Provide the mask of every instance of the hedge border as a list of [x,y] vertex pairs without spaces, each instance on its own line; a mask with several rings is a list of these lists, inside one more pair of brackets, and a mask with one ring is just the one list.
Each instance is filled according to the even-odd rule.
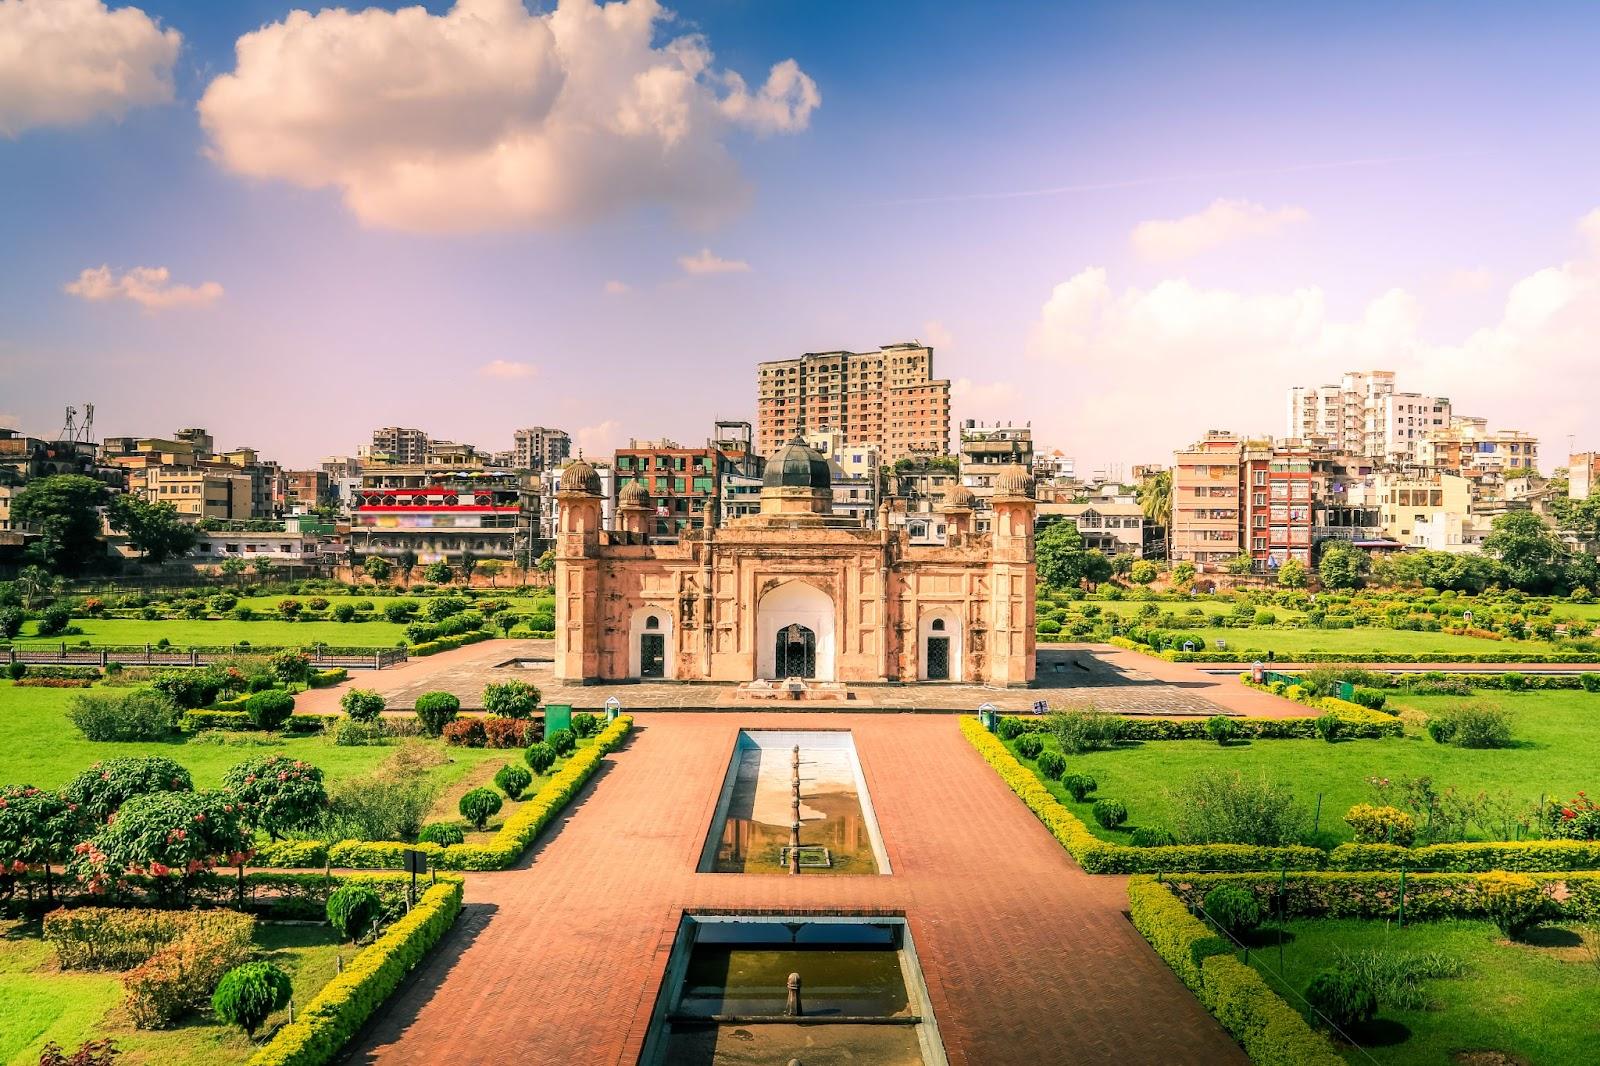
[[625,715],[617,718],[597,735],[593,744],[578,750],[534,795],[520,804],[489,843],[465,843],[444,847],[431,843],[410,844],[398,841],[342,841],[331,844],[302,840],[282,841],[259,849],[254,860],[258,865],[307,867],[326,866],[354,869],[403,869],[407,850],[423,851],[437,870],[498,871],[513,865],[597,770],[604,756],[619,747],[632,728],[633,718]]
[[444,636],[412,645],[409,649],[409,654],[414,657],[425,657],[494,638],[492,634],[481,629],[453,636]]
[[460,877],[448,877],[427,888],[408,914],[390,926],[374,943],[362,951],[303,1007],[295,1021],[280,1028],[270,1041],[250,1058],[249,1066],[320,1066],[333,1060],[344,1045],[375,1012],[454,923],[462,907],[464,882]]
[[1150,876],[1140,875],[1129,880],[1129,904],[1131,921],[1152,947],[1240,1046],[1256,1066],[1348,1066],[1327,1038],[1311,1028],[1302,1015],[1272,990],[1259,973],[1233,956],[1231,944],[1213,933],[1201,920],[1193,916],[1176,894]]
[[[1399,653],[1281,652],[1274,655],[1274,665],[1331,663],[1382,664],[1478,663],[1485,664],[1600,664],[1600,657],[1593,653],[1547,653],[1525,652],[1490,653]],[[1145,654],[1167,662],[1187,663],[1239,664],[1253,661],[1262,655],[1255,649],[1197,652],[1157,651],[1146,645],[1121,636],[1112,636],[1106,642],[1116,647]]]

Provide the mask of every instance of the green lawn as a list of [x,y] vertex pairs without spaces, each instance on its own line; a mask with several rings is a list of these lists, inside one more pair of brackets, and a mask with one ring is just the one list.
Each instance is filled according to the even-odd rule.
[[199,620],[77,619],[71,623],[83,633],[68,636],[38,637],[37,622],[27,622],[15,643],[21,645],[89,642],[96,645],[132,645],[155,644],[164,637],[176,646],[226,646],[242,642],[262,647],[286,647],[301,646],[319,642],[341,647],[392,647],[405,640],[405,626],[384,621],[342,623],[327,621],[289,623],[281,620],[242,621],[234,620]]
[[1256,629],[1196,628],[1185,631],[1204,638],[1207,650],[1217,650],[1217,640],[1226,641],[1228,651],[1238,651],[1244,656],[1253,651],[1278,653],[1325,652],[1369,654],[1379,659],[1385,653],[1421,654],[1446,653],[1469,654],[1493,653],[1500,654],[1530,653],[1541,654],[1569,650],[1540,640],[1499,640],[1446,634],[1369,627],[1337,630],[1305,629]]
[[[123,993],[117,972],[59,971],[51,948],[40,937],[38,923],[0,922],[0,1063],[21,1066],[37,1062],[41,1045],[53,1039],[69,1052],[86,1040],[111,1036],[124,1054],[117,1061],[124,1066],[208,1066],[213,1063],[245,1062],[255,1049],[241,1031],[218,1021],[208,1011],[197,1012],[171,1030],[151,1031],[134,1029],[121,1009]],[[301,1006],[336,974],[339,951],[351,958],[355,948],[340,945],[329,927],[257,923],[255,937],[260,956],[289,972],[294,988],[294,1002]],[[287,1011],[272,1016],[259,1035],[265,1036],[286,1021]]]
[[[1056,781],[1044,782],[1100,838],[1126,843],[1131,830],[1141,824],[1173,826],[1175,810],[1170,791],[1200,771],[1221,768],[1261,776],[1289,787],[1299,801],[1313,809],[1322,796],[1319,843],[1335,844],[1352,838],[1342,815],[1356,802],[1374,802],[1366,778],[1431,776],[1437,789],[1454,785],[1460,792],[1497,794],[1507,790],[1531,809],[1543,793],[1553,798],[1600,789],[1600,695],[1578,692],[1484,693],[1469,700],[1498,703],[1513,712],[1514,749],[1470,750],[1435,743],[1424,735],[1330,743],[1319,740],[1270,740],[1236,743],[1225,748],[1201,741],[1150,742],[1068,757],[1069,771],[1092,774],[1100,787],[1089,803],[1075,803]],[[1129,809],[1129,825],[1119,831],[1103,830],[1090,813],[1095,798],[1120,799]],[[1398,702],[1426,711],[1470,701],[1464,698],[1398,696]],[[1046,735],[1046,749],[1059,751],[1053,738]]]
[[[238,600],[239,605],[250,607],[259,612],[276,614],[280,602],[285,599],[294,599],[304,605],[311,599],[320,595],[329,602],[330,608],[342,603],[353,603],[363,600],[373,603],[377,612],[381,612],[388,603],[398,601],[414,602],[426,605],[428,598],[388,595],[327,596],[320,593],[306,593],[292,596],[277,594],[242,597]],[[553,593],[542,597],[529,595],[511,595],[509,591],[486,588],[474,588],[469,595],[464,589],[452,589],[453,594],[469,600],[490,599],[502,600],[519,613],[530,613],[541,608],[553,608],[554,600]]]
[[[199,736],[240,740],[244,743],[208,743],[191,739],[134,743],[94,742],[84,739],[63,714],[76,689],[14,688],[10,682],[0,682],[0,783],[30,784],[46,788],[59,787],[96,760],[110,757],[161,754],[189,768],[197,788],[220,787],[225,770],[246,759],[277,752],[300,758],[322,769],[328,783],[370,771],[396,751],[396,745],[338,747],[322,736],[288,737],[273,735],[268,743],[254,743],[258,734],[203,734]],[[480,763],[518,753],[443,746],[441,741],[424,741],[447,751],[453,761],[430,772],[443,789],[448,789]]]
[[[1250,961],[1288,1002],[1304,1011],[1300,994],[1318,970],[1335,964],[1338,949],[1349,951],[1381,950],[1398,954],[1442,952],[1466,965],[1461,976],[1423,981],[1428,1009],[1404,1011],[1382,1003],[1376,1020],[1350,1034],[1359,1046],[1341,1048],[1351,1063],[1387,1066],[1457,1066],[1460,1062],[1583,1066],[1596,1061],[1595,1003],[1600,1002],[1600,969],[1590,961],[1573,930],[1557,926],[1540,927],[1523,943],[1507,942],[1490,922],[1448,921],[1396,926],[1384,922],[1359,920],[1300,920],[1287,923],[1282,962],[1271,930],[1256,935],[1271,944],[1251,952]],[[1461,1059],[1459,1052],[1500,1052],[1511,1057]]]

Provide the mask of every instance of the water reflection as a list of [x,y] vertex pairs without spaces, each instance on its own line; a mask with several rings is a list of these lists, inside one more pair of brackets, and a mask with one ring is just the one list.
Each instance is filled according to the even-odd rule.
[[[789,844],[793,813],[792,748],[748,747],[738,753],[738,766],[714,860],[713,871],[729,873],[788,873],[783,849]],[[874,874],[879,872],[858,794],[851,750],[842,747],[810,748],[801,745],[800,838],[802,846],[828,848],[829,866],[804,866],[804,874]]]

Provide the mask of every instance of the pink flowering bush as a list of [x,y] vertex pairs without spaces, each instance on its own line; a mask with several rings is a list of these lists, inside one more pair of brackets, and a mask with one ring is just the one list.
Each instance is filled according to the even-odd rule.
[[0,786],[0,872],[20,873],[29,866],[65,861],[75,840],[76,809],[58,794],[26,785]]
[[103,828],[90,839],[77,844],[70,869],[95,892],[106,890],[114,881],[128,875],[180,879],[207,871],[220,864],[236,865],[244,863],[253,851],[252,831],[245,818],[244,805],[230,793],[216,789],[199,792],[167,792],[138,795],[126,801]]
[[175,762],[162,756],[143,756],[106,759],[93,764],[74,778],[63,791],[64,799],[75,807],[81,818],[94,823],[103,823],[128,800],[136,796],[161,792],[189,792],[194,788],[189,770]]
[[306,825],[318,817],[329,805],[321,769],[303,761],[281,754],[273,754],[234,765],[224,776],[224,786],[243,806],[247,823],[264,831],[275,841],[288,831]]
[[1581,790],[1571,801],[1553,803],[1546,811],[1547,824],[1550,835],[1557,838],[1592,841],[1600,839],[1600,807]]

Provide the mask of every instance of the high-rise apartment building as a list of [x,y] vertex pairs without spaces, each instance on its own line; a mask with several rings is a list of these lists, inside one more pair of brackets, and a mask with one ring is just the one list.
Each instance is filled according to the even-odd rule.
[[386,457],[388,462],[399,465],[416,465],[428,462],[429,436],[422,429],[399,427],[386,427],[373,431],[369,455]]
[[548,468],[562,466],[571,453],[571,439],[568,433],[559,429],[537,426],[515,430],[512,464],[518,469],[540,472]]
[[1538,469],[1538,439],[1531,434],[1518,430],[1489,430],[1486,418],[1459,417],[1448,420],[1447,426],[1432,428],[1419,443],[1419,464],[1473,479],[1488,474],[1503,474],[1510,470]]
[[1417,449],[1426,431],[1450,425],[1451,407],[1449,399],[1396,390],[1393,371],[1374,370],[1346,372],[1339,384],[1290,388],[1288,395],[1287,438],[1324,442],[1335,452],[1365,456],[1397,464],[1419,463]]
[[932,348],[916,343],[900,343],[861,353],[842,351],[807,354],[795,359],[764,362],[758,365],[757,447],[761,455],[770,455],[795,436],[835,429],[851,442],[878,447],[886,463],[913,456],[941,456],[949,453],[949,380],[932,378]]

